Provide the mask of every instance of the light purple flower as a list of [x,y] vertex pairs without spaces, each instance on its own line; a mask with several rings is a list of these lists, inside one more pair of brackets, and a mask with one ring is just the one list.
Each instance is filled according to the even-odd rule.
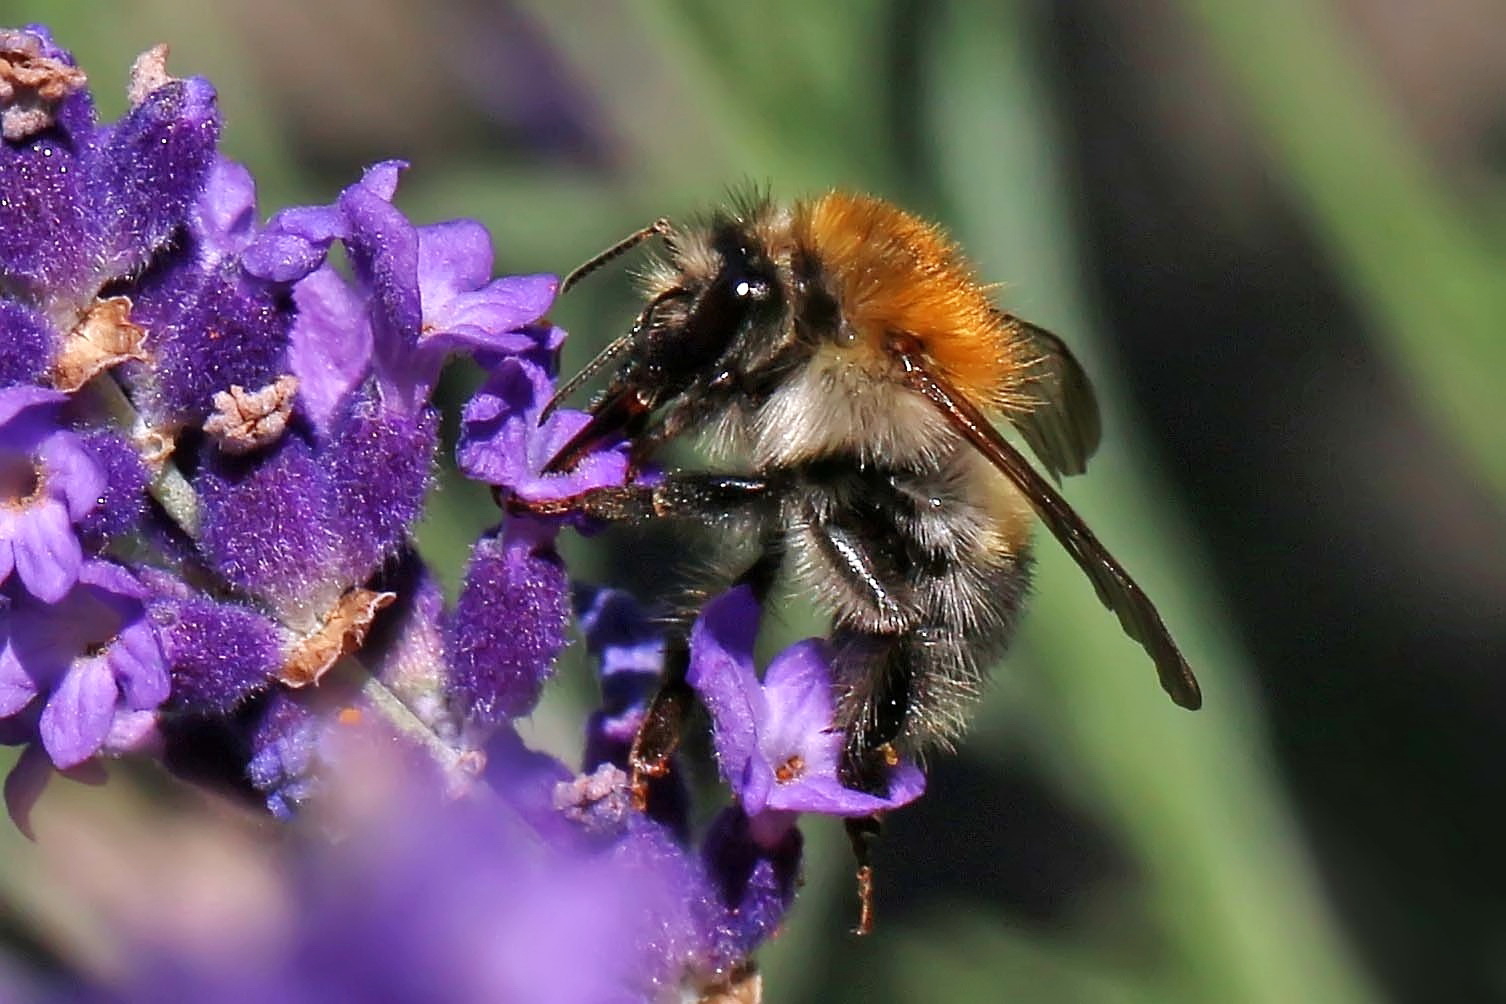
[[538,357],[550,358],[559,340],[552,335],[540,345],[541,351],[504,359],[493,368],[487,381],[465,406],[456,456],[459,467],[467,476],[505,489],[523,499],[534,501],[567,498],[595,487],[622,484],[627,476],[628,458],[625,444],[590,452],[567,472],[544,473],[544,467],[590,419],[584,411],[557,410],[541,427],[537,419],[553,393],[553,379]]
[[490,279],[493,253],[484,227],[472,221],[455,221],[416,228],[391,202],[403,164],[392,160],[370,167],[359,182],[343,191],[333,206],[292,210],[277,214],[243,257],[249,270],[264,276],[286,276],[320,263],[335,239],[344,243],[355,273],[355,299],[365,308],[359,321],[354,302],[334,289],[329,275],[318,280],[316,315],[296,333],[295,376],[319,388],[311,393],[325,403],[338,396],[341,385],[349,385],[355,365],[351,356],[332,353],[369,349],[369,361],[386,406],[411,415],[426,403],[447,357],[453,352],[508,354],[524,351],[535,343],[523,330],[539,321],[552,303],[558,280],[549,274]]
[[813,812],[839,816],[862,816],[899,807],[919,797],[924,791],[925,777],[913,764],[903,763],[890,773],[890,797],[883,798],[845,787],[837,774],[845,735],[831,726],[836,706],[825,643],[815,638],[797,643],[775,657],[761,683],[754,669],[753,648],[760,611],[750,588],[741,585],[709,603],[692,629],[689,681],[712,714],[716,754],[721,772],[757,827],[762,815]]
[[124,568],[105,561],[89,561],[81,568],[76,586],[57,603],[42,603],[25,594],[14,599],[6,617],[0,620],[4,641],[0,654],[0,717],[11,717],[40,702],[37,733],[53,764],[66,769],[91,757],[105,745],[119,714],[153,710],[168,697],[169,679],[164,657],[144,607],[145,589]]
[[25,588],[41,601],[56,602],[66,595],[77,580],[84,555],[75,527],[97,506],[107,486],[107,474],[78,435],[60,426],[60,404],[66,399],[60,392],[24,385],[0,390],[0,584],[8,581],[13,570]]
[[130,999],[200,999],[232,1002],[358,1000],[455,1002],[496,1001],[608,1004],[698,998],[697,965],[708,953],[708,889],[698,861],[656,827],[636,826],[609,843],[542,841],[523,816],[499,810],[490,800],[445,800],[423,777],[380,763],[374,776],[353,775],[348,765],[332,778],[347,790],[381,792],[381,797],[320,816],[323,828],[351,834],[349,840],[283,840],[277,848],[276,895],[254,899],[246,909],[273,902],[289,908],[274,917],[252,915],[196,938],[194,945],[162,940],[151,927],[137,931],[127,984]]

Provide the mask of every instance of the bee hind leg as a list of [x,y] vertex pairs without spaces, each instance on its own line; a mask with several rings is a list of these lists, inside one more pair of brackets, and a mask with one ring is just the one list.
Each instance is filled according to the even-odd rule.
[[[662,681],[635,736],[629,757],[633,803],[641,810],[648,804],[649,781],[666,775],[670,770],[672,758],[680,743],[684,722],[695,701],[695,695],[687,681],[690,659],[687,625],[682,620],[667,632]],[[761,606],[776,581],[785,554],[782,537],[766,532],[758,558],[736,578],[734,585],[748,585]]]

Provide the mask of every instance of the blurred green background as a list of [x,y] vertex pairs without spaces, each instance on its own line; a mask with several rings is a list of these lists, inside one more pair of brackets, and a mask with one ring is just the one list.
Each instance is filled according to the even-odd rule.
[[[935,762],[929,797],[892,819],[879,853],[879,931],[855,940],[846,848],[837,829],[814,826],[807,887],[783,934],[763,955],[769,1001],[1253,1002],[1506,999],[1506,827],[1500,809],[1506,753],[1506,414],[1506,11],[1497,0],[1211,0],[799,3],[322,0],[2,2],[0,22],[47,21],[88,71],[108,117],[118,114],[133,53],[167,40],[175,73],[209,75],[221,92],[228,151],[258,176],[264,214],[294,202],[325,202],[374,158],[410,159],[399,202],[419,222],[470,215],[492,227],[501,271],[563,271],[657,215],[685,216],[749,178],[788,198],[836,186],[867,189],[946,223],[1014,310],[1065,335],[1087,364],[1106,406],[1106,443],[1089,474],[1065,485],[1067,496],[1154,596],[1205,685],[1206,710],[1189,716],[1163,698],[1148,664],[1058,549],[1042,541],[1038,587],[1019,640],[959,756]],[[66,905],[44,902],[33,850],[8,834],[0,845],[5,934],[23,946],[81,937]],[[592,279],[555,314],[572,332],[567,371],[624,328],[635,308],[622,271]],[[430,556],[457,571],[468,540],[495,515],[484,493],[446,483],[423,539]],[[571,545],[576,571],[639,587],[654,537]],[[540,743],[568,747],[590,685],[576,659],[532,730]],[[792,603],[770,644],[814,630]]]

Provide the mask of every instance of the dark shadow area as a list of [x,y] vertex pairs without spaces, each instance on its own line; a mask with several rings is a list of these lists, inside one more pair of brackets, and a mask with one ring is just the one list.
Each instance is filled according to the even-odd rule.
[[1258,670],[1274,740],[1333,898],[1364,960],[1404,1000],[1482,1000],[1500,993],[1499,919],[1506,904],[1506,818],[1497,809],[1506,750],[1506,606],[1506,519],[1426,423],[1335,275],[1284,192],[1272,185],[1255,141],[1234,145],[1236,183],[1207,171],[1192,120],[1214,118],[1238,130],[1242,114],[1222,81],[1203,69],[1170,11],[1090,2],[1041,5],[1042,46],[1057,90],[1091,273],[1118,359],[1162,464],[1211,547],[1217,578]]

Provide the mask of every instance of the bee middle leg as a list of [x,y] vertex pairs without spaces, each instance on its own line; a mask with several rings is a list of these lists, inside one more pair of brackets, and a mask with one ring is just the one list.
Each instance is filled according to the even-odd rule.
[[[752,512],[760,526],[760,556],[735,582],[750,585],[761,603],[776,579],[783,556],[780,536],[774,529],[783,483],[773,478],[701,472],[671,472],[656,484],[602,487],[556,502],[515,501],[514,507],[535,515],[583,514],[607,521],[637,523],[666,518],[691,518],[710,523],[731,514]],[[647,805],[649,780],[667,775],[679,744],[685,719],[696,699],[686,679],[689,668],[688,624],[682,614],[667,632],[663,678],[634,739],[629,758],[633,798],[640,809]]]
[[752,476],[711,474],[696,472],[676,472],[667,475],[656,484],[597,487],[567,498],[535,501],[513,497],[506,502],[510,511],[526,515],[557,516],[577,513],[611,522],[635,523],[664,518],[698,518],[709,521],[721,515],[772,504],[778,486],[773,480]]
[[[629,756],[634,801],[640,805],[646,800],[648,780],[667,774],[682,736],[684,721],[696,699],[687,681],[689,667],[688,618],[687,614],[681,616],[667,633],[663,679],[636,734]],[[733,581],[734,586],[748,585],[761,606],[776,581],[785,553],[781,537],[774,532],[765,532],[758,558]]]

